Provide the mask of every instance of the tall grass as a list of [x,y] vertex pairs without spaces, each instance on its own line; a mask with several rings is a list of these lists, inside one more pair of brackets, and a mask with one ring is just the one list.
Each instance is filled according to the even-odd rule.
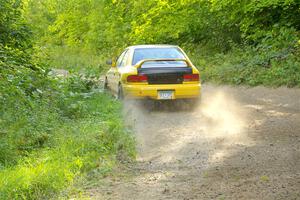
[[53,46],[45,46],[40,53],[45,55],[40,55],[40,57],[48,57],[48,64],[53,68],[64,69],[70,71],[85,73],[99,73],[104,72],[107,68],[105,63],[108,57],[106,52],[101,52],[84,48],[85,47],[73,47],[61,46],[57,46],[51,45]]
[[[1,114],[0,144],[0,199],[47,199],[53,197],[67,187],[73,184],[77,178],[95,169],[99,169],[102,172],[108,172],[117,162],[118,154],[125,154],[125,157],[132,158],[135,156],[135,149],[134,140],[130,132],[124,125],[121,114],[121,104],[109,96],[96,90],[93,90],[84,84],[81,79],[75,76],[59,82],[51,83],[51,92],[44,90],[42,97],[30,97],[29,101],[31,105],[23,104],[18,104],[18,98],[13,102],[8,104]],[[13,96],[9,97],[13,101]],[[14,109],[18,106],[18,110]]]

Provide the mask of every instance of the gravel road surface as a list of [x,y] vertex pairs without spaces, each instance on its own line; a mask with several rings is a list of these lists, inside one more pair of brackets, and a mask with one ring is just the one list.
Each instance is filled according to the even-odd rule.
[[116,176],[105,178],[99,186],[88,190],[92,199],[139,199],[143,200],[170,199],[188,200],[193,199],[217,199],[221,200],[230,199],[300,199],[300,89],[293,89],[281,88],[273,89],[261,87],[256,88],[203,85],[202,101],[194,111],[186,111],[168,106],[151,111],[140,103],[136,102],[125,102],[124,116],[128,124],[132,126],[136,134],[138,154],[137,162],[124,169],[116,170]]

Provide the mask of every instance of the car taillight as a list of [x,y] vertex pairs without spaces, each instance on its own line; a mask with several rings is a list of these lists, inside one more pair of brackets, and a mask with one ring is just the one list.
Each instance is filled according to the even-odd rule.
[[148,79],[146,75],[129,75],[127,78],[127,82],[147,82]]
[[183,75],[183,80],[186,81],[199,81],[199,74],[187,74]]

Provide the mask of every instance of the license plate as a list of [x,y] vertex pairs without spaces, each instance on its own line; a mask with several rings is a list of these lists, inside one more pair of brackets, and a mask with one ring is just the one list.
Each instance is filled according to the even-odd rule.
[[158,91],[158,99],[164,99],[162,100],[167,99],[172,99],[173,97],[173,91]]

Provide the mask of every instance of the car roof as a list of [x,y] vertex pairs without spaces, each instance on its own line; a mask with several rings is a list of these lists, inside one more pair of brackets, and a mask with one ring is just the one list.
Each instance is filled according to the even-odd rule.
[[177,47],[179,47],[175,45],[159,44],[154,44],[152,45],[138,45],[130,46],[127,48],[132,49],[147,48],[167,48],[174,47],[172,48]]

